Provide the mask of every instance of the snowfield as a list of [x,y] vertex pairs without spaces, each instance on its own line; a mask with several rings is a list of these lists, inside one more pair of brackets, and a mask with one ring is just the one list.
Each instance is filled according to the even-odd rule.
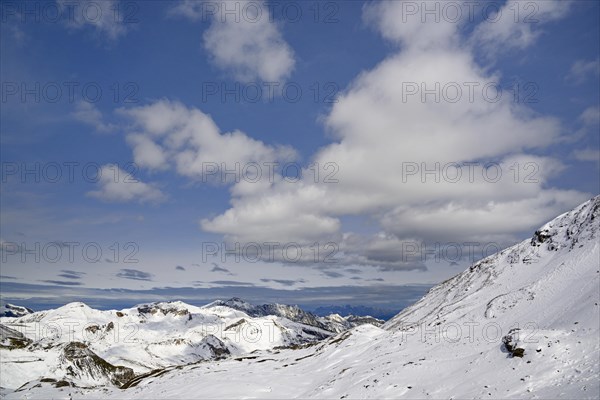
[[[258,350],[295,346],[318,341],[357,325],[353,318],[344,318],[337,315],[318,317],[295,306],[273,304],[256,306],[235,298],[227,301],[216,301],[200,308],[179,301],[142,304],[130,309],[103,311],[93,309],[82,303],[71,303],[54,310],[26,313],[18,317],[0,318],[1,388],[16,389],[29,382],[45,379],[43,383],[56,385],[59,381],[82,387],[93,387],[101,385],[114,385],[120,387],[133,377],[170,367],[242,355]],[[361,321],[381,325],[383,321],[369,318]],[[127,370],[114,370],[124,366]]]
[[[478,262],[462,273],[433,288],[422,299],[393,318],[380,328],[370,324],[361,325],[332,336],[325,330],[313,326],[308,334],[294,322],[280,316],[251,317],[242,311],[219,303],[207,306],[210,310],[171,302],[175,315],[146,314],[143,331],[144,343],[127,350],[114,343],[90,340],[89,347],[111,363],[132,367],[138,376],[121,387],[104,384],[95,388],[59,387],[53,382],[40,382],[40,376],[62,379],[66,378],[48,369],[56,352],[48,351],[48,358],[36,363],[35,342],[17,349],[1,351],[3,396],[10,399],[61,398],[106,398],[129,399],[184,398],[567,398],[600,399],[600,318],[600,255],[599,242],[600,200],[598,196],[543,226],[529,239]],[[197,345],[204,336],[193,329],[181,330],[187,324],[210,320],[231,322],[249,318],[276,325],[274,342],[228,345],[230,357],[206,357],[207,351]],[[1,320],[9,329],[18,325],[65,318],[93,321],[105,330],[113,316],[83,306],[71,304],[57,310]],[[161,346],[161,342],[173,340],[173,331],[179,331],[185,345]],[[126,321],[139,322],[138,309],[122,310]],[[36,377],[18,391],[14,383],[26,375]],[[186,323],[187,315],[176,315],[183,308],[188,309],[192,319]],[[167,366],[177,360],[194,362],[189,365]],[[295,341],[286,336],[287,331],[301,336]],[[279,344],[293,344],[292,348],[278,348]],[[325,339],[314,340],[321,332]]]

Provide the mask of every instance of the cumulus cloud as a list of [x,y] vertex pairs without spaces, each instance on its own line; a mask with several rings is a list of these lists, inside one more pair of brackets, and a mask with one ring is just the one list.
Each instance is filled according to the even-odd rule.
[[[271,146],[250,137],[240,130],[222,133],[211,117],[200,110],[187,107],[180,103],[167,100],[161,100],[149,105],[126,109],[120,109],[119,113],[132,120],[131,133],[127,135],[127,141],[133,149],[134,161],[138,166],[152,170],[174,168],[178,174],[194,179],[223,178],[218,172],[223,169],[241,171],[250,163],[265,163],[279,160],[288,161],[296,158],[296,152],[288,146]],[[231,173],[223,179],[239,180],[241,176]]]
[[[242,182],[232,187],[232,207],[217,217],[201,220],[203,230],[222,234],[231,241],[250,242],[293,242],[308,246],[315,241],[334,240],[339,246],[340,262],[359,265],[369,263],[395,269],[424,269],[423,264],[413,260],[402,260],[402,253],[393,247],[407,240],[466,240],[476,237],[508,244],[520,232],[530,229],[586,199],[588,194],[552,189],[547,183],[564,168],[558,160],[532,154],[563,139],[564,131],[558,119],[538,114],[495,90],[501,73],[485,69],[476,62],[471,44],[459,35],[460,24],[420,22],[398,24],[404,17],[401,2],[382,2],[366,8],[366,19],[379,28],[384,37],[398,44],[398,49],[371,70],[362,72],[339,98],[323,121],[336,141],[317,152],[311,161],[322,167],[332,162],[337,168],[336,183],[314,182],[312,171],[303,171],[306,178],[294,183],[280,178],[256,191],[241,190]],[[501,47],[514,39],[520,49],[532,43],[539,34],[529,26],[521,27],[521,36],[514,38],[504,31],[506,26],[501,23],[497,27],[479,26],[473,34],[491,38],[491,31],[497,30],[498,39],[485,45]],[[343,229],[345,216],[365,216],[377,222],[382,232],[357,244],[357,235]],[[568,11],[568,5],[539,3],[541,19],[554,20]]]
[[[390,2],[380,1],[382,2],[367,3],[363,11],[363,20],[380,31],[383,37],[397,44],[425,50],[434,46],[440,47],[451,43],[455,43],[458,39],[457,22],[446,18],[439,18],[433,23],[423,23],[423,18],[427,19],[425,13],[425,3],[396,1]],[[433,6],[439,9],[442,2],[434,2]]]
[[222,2],[210,2],[207,8],[207,2],[191,0],[182,0],[171,10],[171,14],[183,16],[193,20],[199,20],[207,17],[211,19],[211,25],[205,32],[203,36],[204,47],[215,64],[220,68],[231,73],[237,80],[244,82],[259,80],[271,82],[281,82],[289,77],[294,67],[295,61],[293,51],[284,39],[279,26],[272,19],[270,11],[265,2],[244,0],[232,3]]
[[[419,271],[423,271],[427,270],[423,259],[420,254],[420,250],[422,246],[420,240],[409,238],[399,239],[394,235],[382,231],[374,235],[370,235],[348,232],[344,233],[343,237],[340,243],[341,263],[357,266],[375,266],[382,271],[396,271],[400,270],[407,271],[414,270]],[[363,272],[359,269],[355,268],[349,268],[344,271],[356,274]]]
[[[100,35],[106,37],[110,40],[115,40],[127,33],[126,15],[125,6],[118,0],[104,0],[100,1],[90,0],[75,1],[65,0],[55,0],[63,15],[68,15],[67,22],[68,26],[72,29],[82,29],[86,27],[91,27]],[[134,18],[130,12],[128,16]],[[115,11],[120,9],[120,12]]]
[[88,196],[111,202],[123,202],[136,201],[142,203],[159,203],[166,200],[166,196],[157,188],[154,185],[142,182],[134,177],[129,173],[122,170],[119,166],[111,164],[106,164],[100,168],[98,183],[99,189],[87,193]]
[[139,166],[155,170],[167,169],[168,165],[167,156],[163,149],[150,138],[142,134],[131,134],[127,136],[127,141],[133,149],[133,153],[134,159]]
[[491,201],[473,207],[468,201],[456,202],[445,202],[441,204],[418,208],[415,212],[405,207],[395,208],[385,215],[382,225],[390,232],[399,237],[405,237],[409,236],[422,238],[430,242],[437,240],[449,242],[459,238],[465,242],[496,242],[503,245],[513,232],[522,232],[532,228],[544,221],[550,220],[565,210],[573,206],[573,199],[584,200],[585,196],[576,192],[547,190],[542,192],[536,197],[497,202]]

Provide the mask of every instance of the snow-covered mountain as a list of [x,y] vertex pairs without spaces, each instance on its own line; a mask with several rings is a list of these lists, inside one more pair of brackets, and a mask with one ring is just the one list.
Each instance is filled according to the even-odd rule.
[[343,317],[338,314],[332,314],[322,317],[320,317],[310,312],[303,311],[300,307],[273,303],[260,305],[253,305],[238,298],[233,298],[227,301],[216,301],[206,306],[207,307],[224,306],[242,311],[253,317],[264,317],[269,315],[273,315],[288,319],[292,321],[322,329],[331,332],[339,333],[356,326],[368,323],[377,326],[383,325],[384,321],[368,316],[362,316],[348,315]]
[[327,306],[320,306],[311,311],[315,314],[321,316],[326,316],[332,314],[337,314],[347,316],[353,315],[360,316],[368,315],[381,320],[387,320],[393,317],[397,314],[397,310],[385,309],[367,306],[353,305],[331,305]]
[[0,317],[19,317],[33,313],[33,310],[25,307],[14,305],[9,303],[5,303],[0,306]]
[[[82,303],[71,303],[54,310],[26,313],[21,316],[5,317],[0,319],[2,362],[0,366],[1,386],[16,389],[27,382],[38,379],[50,379],[80,386],[97,386],[111,383],[120,386],[125,383],[123,376],[131,378],[159,369],[217,359],[240,356],[259,350],[300,346],[320,340],[362,323],[374,323],[380,326],[384,321],[367,319],[358,321],[354,318],[347,319],[338,316],[317,317],[294,306],[271,304],[255,306],[238,299],[217,301],[200,308],[179,301],[142,304],[130,309],[103,311],[93,309]],[[79,354],[75,363],[72,354]],[[115,378],[115,367],[119,376]]]
[[31,344],[32,340],[28,339],[20,332],[16,330],[12,329],[0,324],[0,349],[4,348],[8,349],[12,349],[25,347]]
[[[26,387],[27,391],[3,392],[7,398],[68,398],[194,398],[569,398],[600,398],[599,367],[600,347],[600,247],[599,243],[600,195],[538,229],[531,238],[480,261],[459,275],[433,288],[418,302],[400,313],[381,328],[369,324],[361,325],[321,341],[309,342],[291,349],[261,348],[247,356],[223,359],[176,368],[168,368],[136,378],[120,389],[110,386],[95,389],[61,388],[39,381]],[[228,308],[230,313],[242,313],[238,309]]]

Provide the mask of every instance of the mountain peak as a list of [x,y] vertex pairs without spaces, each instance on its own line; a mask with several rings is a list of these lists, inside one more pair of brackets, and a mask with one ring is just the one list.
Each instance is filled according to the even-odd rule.
[[581,242],[597,238],[600,220],[600,195],[599,195],[582,204],[574,209],[557,217],[536,230],[531,240],[531,246],[540,246],[544,243],[548,250],[555,250],[566,247],[571,249]]
[[571,310],[564,306],[565,301],[559,298],[559,294],[570,298],[569,304],[581,296],[577,309],[594,298],[594,292],[583,291],[574,277],[587,277],[581,282],[598,281],[598,254],[599,250],[598,235],[600,216],[600,195],[571,210],[553,219],[534,232],[533,237],[485,258],[474,264],[463,272],[434,287],[420,300],[397,315],[385,324],[384,328],[393,330],[424,325],[440,325],[447,321],[505,319],[516,320],[523,319],[536,320],[536,313],[547,313],[550,305],[562,305],[554,310],[557,321],[567,320]]

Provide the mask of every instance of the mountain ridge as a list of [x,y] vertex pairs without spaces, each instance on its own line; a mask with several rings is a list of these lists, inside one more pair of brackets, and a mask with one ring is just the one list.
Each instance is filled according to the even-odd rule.
[[[0,386],[16,388],[36,379],[52,379],[57,382],[66,382],[71,386],[85,387],[94,383],[119,386],[125,384],[124,377],[130,378],[161,369],[236,356],[243,356],[254,351],[276,348],[298,347],[325,339],[351,327],[366,323],[381,325],[383,321],[372,319],[359,320],[355,319],[317,317],[296,307],[278,304],[254,305],[236,298],[225,301],[218,300],[201,307],[191,305],[181,301],[165,301],[139,304],[119,310],[96,310],[81,302],[72,302],[53,309],[0,318],[1,349],[8,350],[0,367],[2,379]],[[76,364],[66,353],[81,353]],[[26,368],[22,367],[21,359],[31,360]]]

